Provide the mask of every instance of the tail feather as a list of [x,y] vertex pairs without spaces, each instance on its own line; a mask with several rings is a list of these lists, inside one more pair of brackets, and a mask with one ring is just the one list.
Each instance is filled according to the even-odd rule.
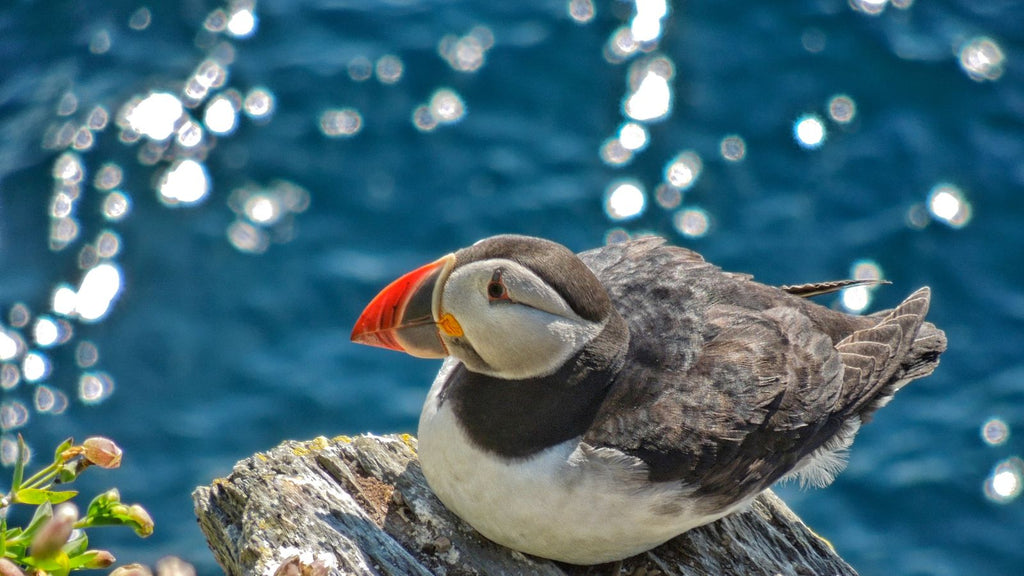
[[875,326],[855,332],[836,345],[845,368],[843,398],[844,412],[858,415],[864,423],[869,420],[872,414],[890,400],[894,393],[912,380],[931,374],[937,365],[939,356],[946,348],[946,335],[932,324],[924,321],[930,302],[930,288],[923,287],[912,294],[898,306],[890,311],[879,314],[880,321]]

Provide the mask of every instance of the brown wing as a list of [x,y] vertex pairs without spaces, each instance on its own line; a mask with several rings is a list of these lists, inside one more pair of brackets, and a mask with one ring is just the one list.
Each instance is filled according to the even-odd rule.
[[646,462],[652,481],[678,480],[713,500],[737,501],[772,484],[842,432],[844,422],[868,410],[899,376],[927,308],[927,293],[917,293],[885,319],[845,315],[740,276],[724,273],[694,257],[692,252],[652,244],[631,258],[605,259],[593,266],[631,329],[630,355],[584,441],[593,446],[617,448]]

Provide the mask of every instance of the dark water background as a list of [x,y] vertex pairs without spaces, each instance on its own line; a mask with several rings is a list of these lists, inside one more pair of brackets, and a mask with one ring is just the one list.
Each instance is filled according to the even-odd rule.
[[[95,474],[81,486],[87,496],[113,485],[152,512],[158,531],[146,542],[114,530],[93,536],[122,560],[151,562],[168,553],[183,556],[207,575],[219,572],[192,517],[190,491],[228,473],[235,461],[286,439],[365,432],[412,431],[437,364],[352,345],[347,335],[358,312],[385,282],[415,266],[493,233],[515,232],[546,236],[581,251],[627,233],[654,232],[702,252],[711,262],[779,284],[846,277],[864,259],[893,283],[875,292],[868,311],[890,306],[921,284],[935,290],[930,319],[947,331],[951,347],[935,375],[904,390],[858,437],[847,471],[826,491],[779,490],[793,508],[863,574],[1013,574],[1024,565],[1024,506],[1021,455],[1024,449],[1024,7],[1019,2],[927,1],[852,6],[845,1],[673,3],[655,42],[616,63],[609,39],[635,16],[633,3],[597,2],[595,18],[570,18],[567,0],[517,2],[272,0],[255,5],[256,30],[223,30],[223,18],[247,7],[200,0],[158,3],[6,0],[0,7],[0,327],[19,348],[4,358],[3,446],[19,431],[44,453],[65,436],[107,435],[126,449],[123,469]],[[199,146],[163,146],[146,136],[134,143],[118,112],[157,91],[178,96],[205,60],[223,74],[183,112],[207,129]],[[670,76],[669,117],[645,123],[649,142],[622,165],[601,154],[624,121],[623,103],[651,68]],[[77,289],[86,271],[106,261],[120,272],[119,296],[99,321],[85,321],[53,302],[55,289]],[[162,175],[188,157],[203,163],[209,192],[196,203],[171,205],[157,193]],[[203,116],[218,94],[237,104],[262,93],[274,98],[270,114],[238,114],[236,128],[213,136],[216,118]],[[460,97],[464,115],[425,131],[412,119],[440,88]],[[666,164],[686,150],[701,160],[696,179],[681,191],[664,186]],[[626,179],[647,199],[643,213],[623,220],[604,198]],[[823,146],[805,150],[794,138],[794,124],[809,113],[828,131]],[[830,101],[844,94],[856,108],[851,121],[830,117]],[[101,401],[81,399],[82,381],[114,384]],[[130,200],[127,217],[103,215],[113,193]],[[95,180],[113,165],[124,175],[113,187]],[[351,135],[332,135],[331,119],[349,119]],[[438,53],[441,43],[463,49],[451,64]],[[301,200],[282,213],[282,189]],[[59,327],[57,343],[34,326]],[[371,70],[387,55],[382,75]]]

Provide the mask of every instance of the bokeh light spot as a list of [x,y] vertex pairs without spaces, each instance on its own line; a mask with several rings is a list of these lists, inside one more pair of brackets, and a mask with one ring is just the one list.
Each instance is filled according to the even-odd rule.
[[1006,57],[999,45],[989,37],[977,37],[968,41],[960,48],[959,55],[960,66],[968,75],[971,79],[979,82],[997,80],[1003,75]]
[[81,375],[79,379],[78,396],[81,401],[88,405],[96,404],[104,400],[111,395],[114,390],[114,382],[110,375],[104,372],[86,372]]
[[830,99],[828,103],[829,117],[834,121],[841,124],[846,124],[851,122],[854,118],[856,114],[856,106],[853,100],[849,96],[843,95],[836,95]]
[[324,111],[321,115],[319,124],[322,133],[329,137],[350,137],[355,135],[362,129],[363,123],[362,115],[355,108],[342,108],[340,109],[331,109]]
[[168,139],[175,131],[177,123],[184,113],[183,103],[175,95],[164,92],[153,92],[134,105],[130,104],[125,119],[131,129],[156,141],[162,141]]
[[446,88],[438,89],[432,96],[429,105],[431,114],[436,118],[439,123],[446,124],[455,123],[462,119],[465,114],[465,105],[461,97],[453,90]]
[[860,12],[873,16],[881,14],[884,10],[889,0],[849,0],[851,7]]
[[[874,286],[851,286],[840,291],[840,304],[848,313],[862,313],[871,303]],[[851,277],[856,280],[879,280],[883,278],[883,273],[879,264],[873,260],[861,259],[853,263],[850,272]]]
[[10,361],[17,357],[21,350],[20,340],[6,330],[0,329],[0,361]]
[[107,315],[123,288],[121,271],[116,265],[109,263],[104,263],[91,268],[85,275],[76,294],[75,303],[75,311],[82,320],[89,322],[99,321]]
[[639,183],[632,181],[619,181],[611,185],[605,193],[605,213],[613,220],[620,221],[635,218],[641,215],[645,209],[646,195]]
[[259,87],[251,89],[246,95],[242,104],[244,113],[249,117],[255,120],[264,120],[269,118],[273,113],[275,109],[275,99],[273,94],[268,88]]
[[404,66],[402,61],[398,56],[388,54],[378,59],[375,66],[375,73],[379,82],[388,85],[397,83],[401,78],[404,71]]
[[215,134],[224,135],[232,133],[236,127],[238,110],[230,97],[223,95],[219,95],[209,102],[204,113],[204,123],[207,128]]
[[1010,433],[1010,429],[1006,422],[999,418],[994,417],[989,419],[982,425],[981,432],[981,436],[985,443],[992,446],[1002,445],[1009,439]]
[[52,367],[49,358],[41,352],[34,351],[26,354],[22,360],[21,370],[24,378],[27,382],[37,382],[44,379],[50,374]]
[[933,187],[929,193],[927,201],[927,205],[930,213],[934,219],[953,228],[960,228],[964,226],[970,221],[972,214],[971,206],[968,202],[959,188],[949,183],[940,183]]
[[569,0],[567,8],[569,16],[577,23],[582,24],[590,22],[596,16],[596,10],[592,0]]
[[658,186],[655,191],[655,198],[658,205],[665,209],[675,209],[682,203],[682,193],[680,189],[663,183]]
[[177,161],[168,168],[163,175],[158,185],[159,198],[165,205],[188,204],[193,204],[202,200],[208,195],[210,184],[208,175],[205,166],[196,160],[187,159]]
[[805,114],[797,119],[793,128],[793,135],[800,147],[807,149],[817,149],[824,143],[826,136],[825,126],[820,117],[813,114]]
[[672,95],[668,80],[663,76],[653,71],[648,71],[640,82],[637,88],[626,100],[624,107],[625,114],[636,121],[653,121],[662,119],[667,116],[671,108]]
[[700,208],[694,207],[690,207],[676,212],[673,217],[673,226],[681,235],[691,238],[697,238],[705,236],[710,231],[710,220],[706,211]]
[[682,152],[669,161],[664,170],[664,177],[666,182],[677,189],[684,190],[691,188],[697,181],[703,169],[703,164],[701,158],[695,151],[688,150]]
[[1019,496],[1024,486],[1024,461],[1017,457],[1012,457],[998,463],[984,483],[984,493],[990,501],[1001,504],[1007,504]]
[[721,140],[720,147],[720,152],[723,158],[731,162],[738,162],[744,159],[746,154],[746,145],[744,139],[737,135],[728,135]]
[[76,365],[80,368],[89,368],[95,365],[99,359],[99,351],[95,344],[87,340],[83,340],[78,343],[75,352]]
[[54,319],[47,316],[38,316],[33,328],[33,339],[38,346],[45,348],[50,347],[58,343],[61,339],[61,327]]
[[631,151],[637,151],[645,148],[648,142],[648,131],[643,125],[636,122],[626,122],[621,127],[619,131],[619,140],[624,148]]
[[24,426],[29,421],[29,411],[23,403],[17,400],[9,400],[0,404],[0,427],[5,432],[18,429]]
[[230,15],[226,24],[226,29],[229,34],[237,38],[247,38],[255,33],[257,26],[257,19],[251,7],[252,6],[241,6]]
[[17,387],[21,380],[21,374],[17,365],[5,363],[0,366],[0,386],[4,390],[11,390]]
[[118,221],[124,218],[128,213],[130,209],[130,202],[128,198],[124,193],[115,191],[110,193],[105,197],[101,208],[104,218],[110,221]]
[[617,167],[622,166],[630,162],[633,158],[633,152],[624,146],[620,138],[612,137],[605,140],[599,151],[599,155],[603,162],[610,166]]

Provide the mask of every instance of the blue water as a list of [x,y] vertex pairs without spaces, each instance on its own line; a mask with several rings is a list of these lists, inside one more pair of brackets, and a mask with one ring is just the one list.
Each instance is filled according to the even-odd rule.
[[[951,345],[935,375],[906,388],[857,438],[847,471],[826,491],[779,490],[793,508],[863,574],[1011,574],[1024,563],[1024,477],[1024,260],[1024,7],[1015,2],[895,2],[873,15],[870,3],[824,0],[788,3],[693,1],[675,4],[659,23],[645,49],[615,57],[610,38],[635,17],[632,2],[597,2],[595,18],[570,18],[567,0],[516,2],[271,0],[255,5],[256,28],[216,17],[242,10],[212,1],[146,2],[7,1],[0,10],[0,312],[5,444],[19,431],[44,454],[65,436],[109,435],[126,450],[121,470],[88,474],[81,488],[87,496],[111,486],[150,509],[158,529],[146,542],[115,530],[96,532],[92,545],[111,548],[122,561],[149,562],[172,553],[195,563],[202,574],[219,573],[192,516],[190,490],[229,473],[235,461],[287,439],[365,432],[412,431],[436,364],[348,343],[354,317],[383,284],[404,271],[489,234],[515,232],[547,236],[580,251],[632,233],[659,233],[724,267],[779,284],[848,277],[862,260],[893,283],[874,292],[866,312],[890,306],[921,284],[935,290],[930,319],[947,331]],[[204,140],[163,147],[143,114],[124,120],[130,107],[157,92],[185,100],[183,88],[206,59],[215,62],[212,86],[176,114],[178,130],[191,117]],[[614,153],[628,98],[651,70],[667,79],[634,114],[666,114],[625,129],[646,136],[645,146],[626,155]],[[53,296],[77,291],[88,269],[114,263],[116,299],[74,312]],[[176,204],[161,178],[189,158],[197,172]],[[816,147],[793,136],[797,120],[809,113],[826,138]],[[666,185],[666,166],[683,151],[688,163],[676,188]],[[273,97],[272,110],[232,114],[261,95]],[[205,115],[219,94],[229,106],[227,116]],[[440,89],[432,130],[422,111]],[[128,199],[126,216],[104,203]],[[448,34],[449,60],[438,52]],[[23,344],[4,357],[4,343]]]

